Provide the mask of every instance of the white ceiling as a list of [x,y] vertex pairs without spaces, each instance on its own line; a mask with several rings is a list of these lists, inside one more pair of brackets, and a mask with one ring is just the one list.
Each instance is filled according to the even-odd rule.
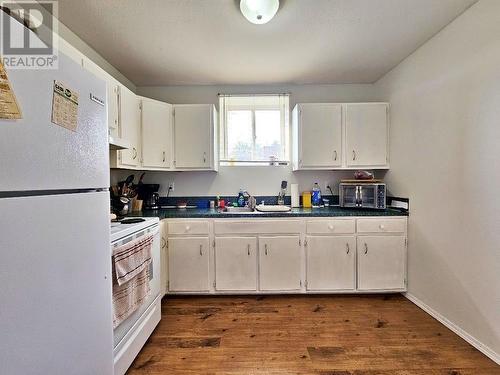
[[138,86],[204,84],[371,83],[377,80],[465,10],[478,0],[281,0],[277,15],[267,25],[250,24],[240,13],[238,0],[59,0],[59,19]]

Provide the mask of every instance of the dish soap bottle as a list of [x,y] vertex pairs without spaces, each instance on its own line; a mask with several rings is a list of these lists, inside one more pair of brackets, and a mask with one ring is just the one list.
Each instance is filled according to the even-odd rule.
[[240,189],[238,196],[237,202],[239,207],[244,207],[245,205],[245,199],[243,189]]
[[315,181],[312,191],[312,203],[313,207],[319,207],[321,203],[321,190],[318,183],[316,182]]

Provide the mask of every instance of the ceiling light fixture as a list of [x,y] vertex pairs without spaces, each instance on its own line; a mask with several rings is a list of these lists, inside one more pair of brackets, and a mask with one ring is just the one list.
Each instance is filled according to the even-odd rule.
[[264,24],[270,21],[274,16],[277,12],[279,7],[279,0],[240,0],[240,9],[245,18],[250,22],[256,24]]

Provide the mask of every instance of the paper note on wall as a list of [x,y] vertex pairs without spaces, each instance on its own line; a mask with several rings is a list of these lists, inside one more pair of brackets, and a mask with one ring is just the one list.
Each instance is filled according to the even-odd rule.
[[0,119],[21,119],[22,117],[21,111],[16,99],[14,93],[12,89],[5,69],[1,61],[0,62]]
[[78,120],[78,102],[79,94],[70,89],[60,82],[58,81],[54,81],[53,99],[52,106],[52,123],[76,132]]

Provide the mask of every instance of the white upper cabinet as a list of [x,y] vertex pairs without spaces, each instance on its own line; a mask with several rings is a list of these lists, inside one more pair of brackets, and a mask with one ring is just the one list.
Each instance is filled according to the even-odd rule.
[[339,104],[330,104],[326,103],[322,104],[315,103],[313,104],[300,104],[296,106],[292,115],[293,120],[294,148],[294,155],[293,166],[295,170],[300,169],[330,169],[342,166],[342,106]]
[[174,117],[174,167],[178,170],[218,170],[218,147],[216,147],[217,135],[217,112],[214,105],[204,104],[191,104],[187,105],[173,105]]
[[156,168],[165,169],[171,168],[172,160],[172,105],[158,101],[146,98],[140,98],[141,102],[142,149],[142,167],[156,169]]
[[293,170],[336,169],[355,169],[359,168],[378,169],[389,169],[388,156],[388,115],[389,105],[385,103],[350,103],[346,104],[324,103],[308,103],[306,104],[297,104],[292,112],[293,156],[292,160]]
[[117,167],[131,167],[136,168],[140,166],[140,146],[141,142],[140,125],[140,119],[141,115],[139,98],[130,90],[124,86],[120,86],[120,106],[119,111],[120,137],[130,143],[130,148],[119,152]]
[[387,147],[388,143],[388,105],[385,103],[362,103],[358,104],[345,104],[346,152],[347,167],[383,167],[388,165]]
[[106,82],[107,92],[107,96],[106,100],[108,116],[108,127],[111,135],[118,138],[120,133],[119,122],[119,87],[120,85],[118,81],[91,60],[86,57],[82,58],[82,64],[84,68],[92,73]]

